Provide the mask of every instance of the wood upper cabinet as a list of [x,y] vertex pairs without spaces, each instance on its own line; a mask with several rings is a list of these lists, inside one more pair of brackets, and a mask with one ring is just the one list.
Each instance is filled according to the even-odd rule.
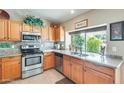
[[55,41],[64,41],[65,36],[65,32],[63,27],[62,26],[59,26],[55,27]]
[[8,40],[13,41],[20,41],[21,39],[21,34],[22,26],[20,22],[16,21],[8,21]]
[[1,36],[0,37],[0,41],[7,40],[7,20],[0,19],[0,32]]
[[2,82],[9,81],[20,78],[21,74],[21,57],[19,56],[15,57],[12,57],[2,58]]
[[63,60],[63,69],[64,75],[68,77],[69,78],[71,78],[71,57],[66,55],[64,55]]
[[31,26],[27,24],[23,23],[22,26],[22,31],[32,32],[32,28],[33,30],[32,26]]
[[72,79],[75,83],[79,84],[83,83],[83,79],[84,75],[83,70],[83,65],[81,63],[84,63],[82,62],[81,61],[80,59],[72,58],[71,61],[72,59],[71,64],[71,81]]
[[95,70],[89,68],[85,68],[84,77],[84,83],[87,84],[110,84],[114,83],[113,78],[110,76]]
[[55,32],[53,27],[49,27],[49,41],[55,41]]
[[55,66],[55,61],[54,56],[55,58],[54,53],[46,53],[44,57],[44,61],[43,66],[44,70],[51,69],[49,68],[54,68]]
[[60,38],[59,36],[60,41],[65,41],[65,34],[64,27],[62,26],[60,26]]
[[44,41],[48,41],[49,39],[49,27],[45,27],[43,28],[42,29],[42,40]]
[[41,28],[39,27],[33,26],[32,31],[35,32],[41,33]]

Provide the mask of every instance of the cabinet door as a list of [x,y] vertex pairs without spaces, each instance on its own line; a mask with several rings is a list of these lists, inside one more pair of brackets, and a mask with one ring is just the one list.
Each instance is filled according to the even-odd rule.
[[53,27],[49,27],[49,40],[51,41],[55,41],[55,32]]
[[3,62],[2,65],[2,79],[3,83],[5,81],[10,81],[11,79],[11,66],[10,62]]
[[31,32],[32,32],[32,26],[28,25],[29,24],[25,24],[23,23],[22,31]]
[[54,54],[52,53],[45,55],[44,62],[44,70],[45,70],[55,67]]
[[60,27],[58,26],[54,28],[55,34],[55,41],[60,41]]
[[22,29],[21,27],[22,27],[20,22],[12,21],[8,21],[8,31],[9,37],[7,38],[11,41],[20,41],[21,35],[21,33],[20,33]]
[[2,80],[2,63],[0,58],[0,83]]
[[[19,63],[22,63],[18,60],[16,61],[11,62],[11,79],[15,79],[20,78],[21,74],[21,64]],[[21,60],[21,59],[20,58],[20,60]]]
[[60,41],[64,41],[65,39],[65,34],[64,27],[60,26]]
[[83,67],[82,65],[75,62],[71,62],[71,78],[75,83],[80,84],[82,83],[83,77],[82,78],[83,74],[83,69],[82,71]]
[[49,39],[49,31],[48,27],[44,27],[46,28],[42,28],[42,40],[44,41],[48,41]]
[[0,35],[1,33],[0,37],[0,41],[5,40],[7,40],[7,20],[4,20],[0,19]]
[[113,80],[114,79],[110,76],[100,72],[94,70],[89,68],[85,68],[84,77],[84,83],[87,84],[110,84],[114,83]]
[[41,28],[39,27],[33,26],[33,32],[36,32],[41,33]]
[[65,56],[64,54],[63,67],[64,75],[68,77],[69,78],[71,78],[71,61],[69,56]]

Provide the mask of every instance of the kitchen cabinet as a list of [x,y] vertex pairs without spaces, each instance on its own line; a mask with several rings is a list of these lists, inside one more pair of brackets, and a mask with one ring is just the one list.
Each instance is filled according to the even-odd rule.
[[84,83],[87,84],[110,84],[114,83],[113,78],[110,76],[100,72],[92,69],[90,68],[85,68],[84,77]]
[[35,32],[41,33],[41,28],[39,27],[33,26],[33,27],[32,31]]
[[0,60],[0,83],[2,80],[2,68],[1,57]]
[[55,64],[54,53],[45,53],[43,66],[44,70],[51,69],[49,68],[54,68],[55,66]]
[[111,84],[115,83],[115,77],[114,79],[115,74],[115,70],[108,67],[103,67],[105,66],[98,65],[85,61],[81,60],[77,58],[65,55],[64,54],[63,63],[64,75],[70,79],[74,82],[78,84]]
[[8,24],[8,40],[13,41],[20,41],[21,39],[21,33],[22,27],[21,22],[15,21],[10,21],[9,19]]
[[0,70],[2,71],[1,76],[2,76],[1,79],[2,82],[10,81],[16,79],[20,78],[21,74],[21,56],[16,56],[18,57],[11,57],[1,58],[2,62],[1,63],[2,68],[1,66],[2,69]]
[[71,59],[71,81],[72,79],[75,83],[79,84],[83,83],[84,72],[83,71],[83,64],[80,64],[84,62],[80,62],[82,61],[80,59],[72,58]]
[[7,20],[0,19],[0,32],[1,36],[0,37],[0,41],[2,41],[5,40],[3,41],[7,40]]
[[57,26],[59,27],[55,27],[55,39],[56,43],[58,41],[64,41],[65,35],[64,28],[61,26]]
[[86,84],[90,84],[88,83],[93,84],[95,83],[96,84],[110,84],[114,83],[114,70],[110,68],[101,66],[100,65],[92,64],[94,63],[85,62],[85,66],[84,79],[84,83]]
[[44,27],[43,29],[42,27],[42,40],[44,41],[48,41],[49,39],[49,28],[48,27]]
[[53,27],[49,27],[49,41],[55,41],[55,32]]
[[64,60],[63,64],[64,68],[64,75],[68,77],[70,79],[76,83],[80,84],[83,83],[83,74],[84,76],[83,69],[83,61],[82,63],[80,59],[79,61],[79,59],[64,55]]
[[56,25],[52,24],[50,27],[50,35],[52,38],[52,40],[56,42],[60,41],[64,41],[65,37],[65,34],[64,27],[60,26],[61,25]]
[[64,55],[63,60],[63,72],[65,76],[67,76],[70,80],[71,76],[71,57],[66,55]]
[[22,31],[32,32],[33,29],[32,26],[31,26],[27,24],[23,23],[22,26]]

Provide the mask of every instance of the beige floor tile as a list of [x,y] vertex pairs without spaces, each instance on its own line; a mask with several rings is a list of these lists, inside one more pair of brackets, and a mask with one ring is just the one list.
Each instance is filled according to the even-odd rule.
[[64,78],[64,76],[55,70],[53,69],[49,70],[48,70],[44,72],[41,74],[34,76],[32,76],[32,77],[20,80],[16,80],[8,83],[9,84],[56,84],[54,83]]

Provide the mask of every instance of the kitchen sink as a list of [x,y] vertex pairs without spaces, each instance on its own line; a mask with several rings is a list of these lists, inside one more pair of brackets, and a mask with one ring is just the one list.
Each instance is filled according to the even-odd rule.
[[82,54],[79,53],[73,52],[71,54],[76,56],[85,57],[89,55],[84,53]]
[[76,54],[81,57],[85,57],[89,55],[87,54]]

